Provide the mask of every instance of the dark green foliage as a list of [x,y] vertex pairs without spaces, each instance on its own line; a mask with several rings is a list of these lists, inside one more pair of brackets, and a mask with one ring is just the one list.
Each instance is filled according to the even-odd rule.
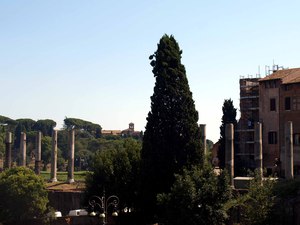
[[20,146],[20,141],[21,133],[23,132],[28,133],[26,132],[30,132],[34,130],[35,121],[31,119],[17,119],[17,125],[14,132],[15,136],[14,144],[16,148],[19,148]]
[[92,170],[94,172],[88,175],[86,180],[87,192],[87,199],[89,196],[96,195],[100,196],[103,194],[103,190],[105,190],[107,196],[112,195],[118,195],[121,201],[120,208],[129,207],[136,207],[137,192],[139,179],[140,163],[140,155],[141,143],[138,141],[131,138],[123,139],[114,148],[109,148],[97,152],[94,158],[94,162]]
[[297,219],[299,203],[300,189],[300,178],[295,178],[297,179],[285,180],[283,179],[276,182],[274,186],[274,194],[276,198],[274,206],[272,210],[271,218],[272,218],[270,224],[274,225],[291,224],[295,224]]
[[300,186],[300,179],[298,178],[294,179],[286,180],[280,180],[280,182],[277,182],[275,186],[274,187],[274,191],[276,195],[276,196],[281,197],[295,197],[299,194]]
[[88,121],[83,120],[75,118],[65,118],[64,120],[64,124],[66,129],[69,129],[74,126],[77,129],[81,129],[88,132],[95,137],[98,138],[101,136],[101,131],[102,129],[100,125],[99,124],[95,124]]
[[31,119],[26,118],[24,119],[18,119],[16,120],[18,124],[17,127],[17,129],[21,132],[26,132],[34,130],[34,126],[36,122],[37,121],[35,121]]
[[144,214],[148,213],[150,217],[155,214],[156,196],[159,193],[171,191],[169,190],[174,181],[174,173],[179,173],[183,167],[195,164],[202,164],[203,158],[200,141],[200,131],[197,123],[198,119],[198,113],[196,110],[186,75],[185,67],[181,63],[181,56],[182,52],[173,36],[164,35],[159,42],[157,50],[150,58],[153,69],[152,71],[156,80],[153,94],[151,98],[151,110],[148,115],[146,128],[143,139],[142,156],[142,195],[141,197]]
[[0,132],[0,158],[4,158],[5,152],[5,134],[4,132]]
[[233,101],[230,99],[226,100],[225,99],[222,107],[222,111],[223,113],[221,122],[222,122],[221,126],[220,127],[220,140],[219,138],[220,146],[218,152],[219,164],[220,168],[224,168],[225,166],[225,130],[226,124],[231,123],[235,126],[233,127],[236,128],[237,122],[236,117],[236,113],[237,109],[235,107],[234,109]]
[[[0,130],[1,128],[3,132],[5,127],[6,131],[10,131],[10,132],[14,131],[16,124],[17,126],[17,121],[14,120],[7,117],[3,116],[0,115]],[[5,126],[2,125],[5,124]]]
[[46,169],[47,164],[51,162],[52,143],[52,138],[48,136],[44,136],[46,137],[42,137],[41,142],[41,147],[42,149],[41,154],[41,158],[43,162],[44,166],[43,170],[47,170]]
[[212,168],[207,166],[201,169],[201,168],[195,166],[190,170],[184,170],[182,175],[176,175],[176,179],[170,193],[157,195],[159,202],[162,206],[162,210],[164,219],[164,224],[171,225],[180,225],[184,224],[195,225],[204,225],[208,224],[213,225],[217,225],[224,224],[228,216],[225,207],[225,203],[231,198],[231,189],[228,183],[228,176],[223,172],[219,176],[215,174]]
[[253,179],[250,182],[250,186],[248,192],[244,194],[239,195],[235,198],[228,202],[227,206],[228,210],[234,208],[239,211],[240,215],[240,220],[241,224],[249,225],[253,225],[274,224],[269,222],[271,219],[271,214],[275,201],[274,189],[275,181],[268,178],[262,179],[259,172],[255,171]]
[[62,151],[62,157],[66,159],[68,158],[68,130],[62,130],[58,132],[57,137],[57,144],[58,148]]
[[0,174],[0,216],[0,222],[21,221],[28,219],[33,219],[34,217],[41,218],[46,210],[46,206],[48,202],[48,196],[42,178],[34,174],[33,170],[23,167],[18,167],[7,170]]
[[12,122],[16,124],[16,122],[8,117],[7,117],[0,115],[0,123],[2,124],[6,124],[10,122]]
[[[43,170],[46,170],[49,163],[51,163],[52,145],[52,138],[48,136],[43,136],[41,140],[41,147],[42,149],[41,154],[41,158],[44,166]],[[65,161],[62,156],[62,151],[58,148],[57,156],[59,172],[63,167],[64,169],[64,165],[63,165]]]
[[80,171],[81,170],[85,170],[89,169],[89,165],[93,164],[92,163],[92,159],[94,155],[93,152],[89,151],[88,148],[88,143],[92,140],[97,140],[99,139],[81,138],[77,138],[75,142],[75,150],[76,148],[75,155],[75,169]]
[[35,123],[34,128],[35,131],[41,131],[44,136],[52,136],[52,132],[54,127],[56,126],[56,122],[52,120],[48,119],[44,119],[46,120],[39,120]]

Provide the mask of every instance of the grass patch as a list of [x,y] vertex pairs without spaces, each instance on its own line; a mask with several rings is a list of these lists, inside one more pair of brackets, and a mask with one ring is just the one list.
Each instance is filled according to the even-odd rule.
[[[89,171],[78,171],[74,172],[74,180],[77,181],[85,181],[85,178],[88,172]],[[67,179],[68,173],[66,172],[57,172],[57,180],[60,181],[67,181]],[[41,171],[41,174],[40,174],[43,178],[46,181],[50,180],[50,172],[48,171]]]

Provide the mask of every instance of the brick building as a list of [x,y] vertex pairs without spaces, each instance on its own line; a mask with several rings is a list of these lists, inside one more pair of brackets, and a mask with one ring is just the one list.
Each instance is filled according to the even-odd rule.
[[134,123],[130,122],[129,125],[128,129],[122,130],[102,130],[102,136],[117,136],[128,137],[132,137],[138,139],[142,139],[143,133],[142,131],[135,131],[134,128]]
[[282,162],[282,168],[284,168],[285,137],[284,128],[287,121],[292,121],[293,125],[294,169],[295,175],[299,174],[300,158],[300,83],[300,68],[296,68],[294,69],[284,69],[275,71],[270,75],[259,80],[259,120],[263,126],[263,135],[262,139],[263,147],[263,160],[264,167],[269,168],[269,170],[273,167],[275,158],[280,158]]

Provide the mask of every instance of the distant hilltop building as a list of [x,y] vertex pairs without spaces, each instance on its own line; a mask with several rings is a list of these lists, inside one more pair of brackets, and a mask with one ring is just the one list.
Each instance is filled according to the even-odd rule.
[[129,125],[128,129],[122,130],[102,130],[102,136],[107,136],[111,135],[116,136],[128,137],[141,138],[143,136],[143,132],[141,131],[135,131],[134,128],[134,123],[130,122]]
[[121,132],[123,131],[119,130],[102,130],[101,132],[102,136],[113,135],[117,135],[115,136],[120,135],[121,135]]
[[262,124],[263,167],[268,169],[267,170],[270,175],[276,161],[280,162],[282,171],[284,170],[285,160],[285,124],[290,121],[293,127],[293,148],[294,156],[293,158],[295,175],[300,175],[300,68],[286,69],[274,65],[272,70],[263,78],[240,78],[240,108],[241,116],[236,130],[238,138],[236,141],[239,147],[235,155],[236,159],[240,161],[246,168],[253,168],[254,164],[254,123],[259,122]]

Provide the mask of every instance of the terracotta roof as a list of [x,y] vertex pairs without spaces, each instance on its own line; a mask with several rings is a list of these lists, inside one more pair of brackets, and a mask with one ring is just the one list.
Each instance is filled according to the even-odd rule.
[[101,131],[102,135],[117,135],[121,134],[121,130],[103,130]]
[[295,83],[299,83],[300,81],[300,68],[296,68],[292,69],[287,69],[279,70],[268,76],[259,80],[260,82],[263,81],[274,80],[278,80],[278,79],[282,80],[282,84]]

